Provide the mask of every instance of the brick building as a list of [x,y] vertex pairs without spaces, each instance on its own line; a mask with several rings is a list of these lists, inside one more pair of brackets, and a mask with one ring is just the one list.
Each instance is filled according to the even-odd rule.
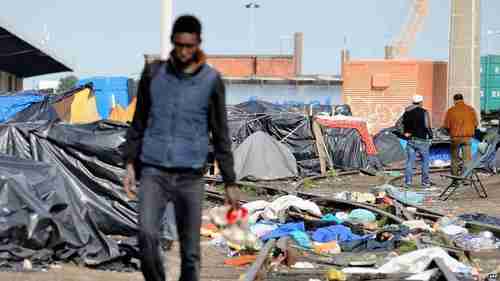
[[[208,55],[207,63],[215,68],[226,78],[231,78],[238,77],[242,78],[249,77],[265,77],[288,78],[301,76],[302,72],[303,44],[303,33],[295,33],[294,38],[294,49],[293,54],[289,55]],[[145,55],[146,61],[149,62],[159,59],[159,55]]]

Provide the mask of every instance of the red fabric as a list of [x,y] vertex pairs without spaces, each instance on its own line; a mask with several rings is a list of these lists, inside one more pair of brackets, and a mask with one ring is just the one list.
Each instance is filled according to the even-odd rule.
[[367,127],[366,122],[358,120],[337,120],[317,118],[316,120],[320,125],[325,126],[331,128],[352,128],[357,130],[361,136],[362,140],[366,147],[366,151],[368,155],[376,155],[377,151],[373,139],[369,133]]

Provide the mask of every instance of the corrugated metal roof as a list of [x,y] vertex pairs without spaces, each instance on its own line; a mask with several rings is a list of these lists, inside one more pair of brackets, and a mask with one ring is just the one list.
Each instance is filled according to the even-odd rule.
[[45,50],[33,42],[28,40],[26,36],[22,35],[2,19],[0,19],[0,70],[10,73],[22,78],[54,73],[63,72],[72,70],[66,63],[48,50]]

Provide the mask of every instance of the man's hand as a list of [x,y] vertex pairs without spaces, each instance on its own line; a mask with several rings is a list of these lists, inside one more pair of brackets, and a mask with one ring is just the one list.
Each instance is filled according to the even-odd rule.
[[127,194],[127,195],[131,200],[136,198],[136,193],[137,195],[136,188],[136,179],[134,165],[133,163],[127,163],[126,167],[127,173],[127,174],[123,180],[123,183],[124,189]]
[[231,206],[232,210],[238,210],[240,209],[240,205],[239,201],[240,197],[240,191],[238,185],[234,184],[226,184],[225,187],[225,203]]

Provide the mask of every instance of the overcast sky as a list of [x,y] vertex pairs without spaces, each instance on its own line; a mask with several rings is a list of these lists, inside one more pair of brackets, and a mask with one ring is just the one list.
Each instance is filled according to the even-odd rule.
[[[256,48],[252,51],[251,20],[250,11],[244,8],[245,0],[184,0],[175,2],[174,14],[192,13],[200,17],[204,25],[204,48],[208,54],[246,54],[251,53],[280,54],[280,44],[287,51],[291,51],[291,41],[279,41],[282,36],[290,36],[296,31],[304,32],[305,45],[304,56],[304,73],[309,73],[339,74],[339,53],[344,44],[344,35],[353,58],[383,58],[385,44],[398,34],[407,17],[410,0],[260,0],[261,8],[256,11]],[[159,49],[160,9],[160,0],[123,1],[113,0],[88,0],[84,1],[64,0],[18,0],[1,2],[0,17],[21,32],[36,41],[43,39],[44,24],[48,27],[50,38],[48,47],[75,67],[76,75],[83,77],[98,75],[121,75],[130,76],[139,72],[143,64],[143,53],[157,53]],[[446,60],[448,56],[449,0],[430,0],[430,13],[411,53],[413,57],[429,59]],[[485,35],[487,29],[500,30],[500,0],[482,0],[482,31]],[[500,52],[500,36],[489,39],[490,52]],[[486,51],[486,39],[483,35],[483,52]]]

